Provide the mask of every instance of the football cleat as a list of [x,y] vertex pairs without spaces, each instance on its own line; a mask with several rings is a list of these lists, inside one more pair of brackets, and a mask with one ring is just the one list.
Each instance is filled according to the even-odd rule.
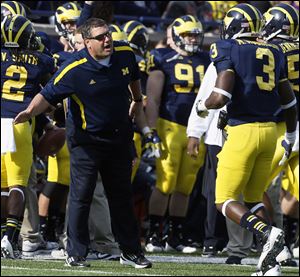
[[272,267],[269,269],[264,273],[263,271],[259,271],[252,274],[250,275],[253,276],[281,276],[281,269],[279,265],[277,264],[273,267]]
[[153,235],[148,238],[147,238],[145,246],[145,250],[148,252],[152,253],[157,252],[161,252],[163,251],[163,247],[162,243],[157,234],[154,233]]
[[1,243],[1,257],[4,258],[9,258],[13,259],[15,258],[13,248],[9,240],[8,239],[7,235],[6,235],[2,238]]
[[262,252],[257,265],[258,270],[262,270],[264,273],[271,266],[275,266],[276,262],[280,262],[281,258],[285,257],[284,244],[284,234],[283,230],[280,229],[275,227],[271,227],[271,229],[267,232],[269,232],[265,243],[264,243]]

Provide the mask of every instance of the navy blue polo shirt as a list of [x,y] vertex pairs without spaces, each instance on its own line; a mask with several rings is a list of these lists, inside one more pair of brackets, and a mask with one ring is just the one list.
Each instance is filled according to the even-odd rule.
[[114,42],[114,48],[108,67],[102,65],[92,58],[85,48],[73,55],[59,70],[41,92],[41,93],[49,103],[53,105],[61,101],[65,98],[69,97],[68,123],[70,123],[77,129],[81,129],[92,132],[110,131],[125,125],[129,125],[131,121],[128,115],[129,111],[129,93],[128,86],[130,82],[140,79],[139,69],[132,49],[126,44]]

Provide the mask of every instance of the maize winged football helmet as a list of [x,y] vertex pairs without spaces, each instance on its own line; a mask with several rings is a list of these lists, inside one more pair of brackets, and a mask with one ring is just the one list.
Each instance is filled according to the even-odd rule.
[[223,20],[221,30],[221,39],[232,39],[244,37],[257,37],[261,29],[262,23],[262,16],[259,10],[250,4],[246,4],[242,3],[244,4],[239,4],[230,9],[226,14],[225,18]]
[[281,3],[269,9],[263,16],[263,26],[261,31],[261,35],[264,40],[268,41],[276,37],[287,40],[291,41],[295,41],[299,36],[299,11],[289,4]]
[[35,35],[35,31],[32,24],[30,20],[21,15],[17,15],[10,17],[6,17],[1,24],[1,45],[7,48],[31,49],[35,49],[37,47],[37,43]]
[[143,57],[145,55],[149,40],[149,35],[147,30],[145,26],[141,23],[133,20],[126,23],[122,26],[123,31],[126,33],[128,40],[130,46],[134,49],[140,52]]
[[80,16],[81,11],[81,7],[78,5],[72,2],[68,2],[63,5],[58,7],[55,13],[55,29],[58,34],[68,39],[69,39],[70,32],[66,27],[65,23],[70,22],[76,23]]
[[1,22],[2,22],[4,18],[8,16],[21,15],[25,17],[26,17],[26,11],[23,5],[20,3],[16,1],[4,1],[2,2],[1,3]]
[[115,24],[111,24],[110,26],[109,24],[109,28],[112,36],[113,41],[128,41],[127,35],[119,26]]
[[[200,21],[194,17],[190,15],[185,15],[174,20],[172,24],[172,38],[176,46],[185,51],[189,53],[196,53],[201,48],[203,39],[204,38],[204,34],[202,25]],[[188,34],[192,34],[196,36],[196,40],[192,43],[188,43],[184,36]]]

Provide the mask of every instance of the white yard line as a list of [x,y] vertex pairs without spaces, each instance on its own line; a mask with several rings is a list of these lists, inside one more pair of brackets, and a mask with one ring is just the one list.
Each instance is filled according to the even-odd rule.
[[74,276],[74,273],[79,273],[98,274],[108,274],[116,276],[118,275],[122,276],[126,275],[141,276],[165,276],[167,275],[148,274],[143,274],[139,271],[135,273],[125,273],[123,272],[119,274],[116,272],[107,271],[91,270],[86,270],[66,269],[47,269],[37,268],[27,267],[29,268],[24,267],[6,266],[1,266],[1,269],[23,270],[28,270],[41,271],[45,271],[50,272],[48,271],[57,272],[72,272]]

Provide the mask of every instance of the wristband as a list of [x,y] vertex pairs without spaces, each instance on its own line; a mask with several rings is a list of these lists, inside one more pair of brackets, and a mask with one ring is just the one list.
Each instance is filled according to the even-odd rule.
[[295,143],[296,137],[296,131],[290,133],[286,132],[285,134],[285,138],[288,143],[293,144]]

